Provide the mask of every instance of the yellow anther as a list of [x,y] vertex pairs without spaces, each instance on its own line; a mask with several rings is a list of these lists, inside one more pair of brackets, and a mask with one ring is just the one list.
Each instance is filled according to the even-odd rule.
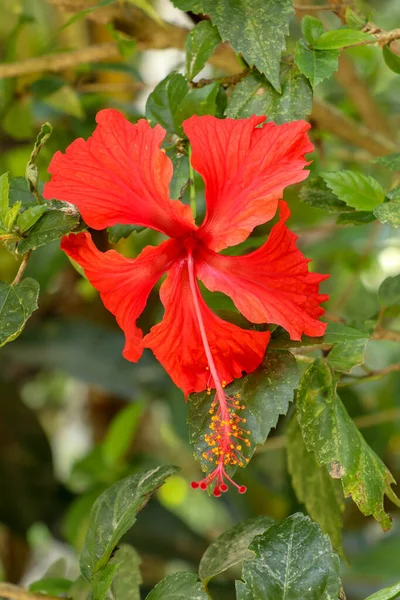
[[242,446],[241,445],[237,445],[236,448],[239,452],[242,448]]

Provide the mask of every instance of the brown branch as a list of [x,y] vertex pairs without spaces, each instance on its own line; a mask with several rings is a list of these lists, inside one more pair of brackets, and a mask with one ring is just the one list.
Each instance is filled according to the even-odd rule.
[[386,340],[391,341],[400,342],[400,332],[398,332],[393,330],[389,330],[379,327],[377,327],[374,332],[372,336],[372,339],[379,340]]
[[39,594],[31,593],[24,589],[18,586],[12,584],[4,583],[0,583],[0,597],[12,600],[60,600],[59,597],[52,596]]
[[218,82],[226,88],[232,86],[236,85],[238,83],[247,76],[249,75],[251,69],[245,69],[243,71],[233,75],[219,77],[208,79],[203,78],[198,81],[191,84],[194,88],[200,88],[204,87],[209,84],[216,82]]
[[369,45],[377,43],[382,46],[390,43],[395,40],[400,39],[400,28],[389,31],[383,31],[378,33],[372,34],[372,39],[367,39],[357,42],[342,47],[347,48]]
[[20,265],[17,273],[12,283],[12,285],[17,285],[21,281],[26,268],[28,262],[32,251],[30,250],[25,254],[24,254]]

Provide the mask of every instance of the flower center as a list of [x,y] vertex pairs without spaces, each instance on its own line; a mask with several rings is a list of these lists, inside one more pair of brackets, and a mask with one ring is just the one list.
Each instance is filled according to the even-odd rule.
[[[210,374],[210,381],[215,389],[215,395],[210,408],[211,422],[209,430],[204,437],[209,449],[202,454],[204,459],[215,464],[214,470],[202,480],[198,482],[192,482],[192,488],[206,489],[210,485],[214,485],[213,495],[219,496],[228,490],[227,480],[236,487],[240,493],[246,493],[246,487],[237,485],[229,476],[226,471],[227,466],[244,466],[248,461],[241,452],[243,444],[249,447],[250,443],[246,436],[251,432],[242,429],[246,421],[236,413],[245,407],[241,405],[239,393],[233,397],[226,394],[224,390],[226,383],[220,379],[207,337],[199,300],[200,293],[195,275],[192,248],[188,248],[188,267],[190,287],[199,328]],[[207,387],[207,394],[211,395],[211,387]]]

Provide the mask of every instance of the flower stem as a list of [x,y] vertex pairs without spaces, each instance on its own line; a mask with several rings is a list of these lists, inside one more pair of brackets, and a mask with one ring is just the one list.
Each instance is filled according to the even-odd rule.
[[190,198],[190,205],[194,218],[196,218],[196,195],[194,179],[194,171],[191,162],[192,154],[192,150],[191,145],[188,146],[189,164],[189,176]]

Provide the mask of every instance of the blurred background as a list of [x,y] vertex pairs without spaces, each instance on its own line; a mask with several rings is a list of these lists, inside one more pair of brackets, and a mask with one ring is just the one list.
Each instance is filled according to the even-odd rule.
[[[244,518],[264,514],[279,520],[303,508],[295,499],[287,469],[283,437],[287,418],[282,418],[265,445],[238,478],[249,490],[245,497],[231,493],[218,500],[190,489],[190,481],[200,475],[188,442],[187,408],[183,397],[148,350],[137,365],[122,359],[123,335],[90,284],[75,271],[56,241],[34,251],[25,274],[40,282],[41,302],[20,338],[0,350],[0,579],[27,584],[47,573],[71,577],[78,575],[77,553],[83,542],[92,503],[105,488],[127,474],[163,463],[181,466],[181,473],[170,478],[142,512],[128,538],[142,556],[143,594],[165,575],[181,569],[195,570],[207,545],[220,533]],[[138,2],[104,6],[69,24],[72,16],[97,2],[78,0],[0,0],[0,55],[3,65],[62,52],[72,55],[91,45],[101,49],[95,61],[78,60],[53,73],[42,66],[37,71],[0,79],[0,173],[8,171],[11,177],[22,177],[40,124],[49,120],[55,129],[38,160],[41,181],[47,180],[47,166],[55,150],[63,150],[75,137],[88,137],[94,129],[96,111],[107,106],[121,109],[133,122],[143,115],[147,94],[173,69],[183,69],[185,33],[199,17],[176,9],[166,0],[143,4],[144,12],[137,9]],[[311,116],[313,141],[316,147],[310,171],[355,169],[374,176],[388,189],[399,183],[394,174],[371,162],[375,155],[395,152],[400,142],[400,78],[386,67],[378,48],[366,46],[344,52],[338,74],[318,87],[316,97],[319,102]],[[314,261],[315,271],[332,274],[322,290],[332,296],[327,306],[328,315],[364,322],[379,311],[377,291],[383,279],[400,272],[400,240],[397,230],[376,222],[356,226],[336,225],[335,217],[299,201],[299,190],[292,186],[286,196],[292,211],[290,227],[298,233],[300,249]],[[347,559],[342,560],[343,585],[349,600],[361,600],[376,590],[400,580],[400,511],[390,506],[394,528],[385,535],[374,520],[363,517],[349,500],[344,517],[344,546]],[[400,481],[400,373],[394,372],[379,380],[344,388],[341,395],[351,416],[356,417],[364,437]],[[393,341],[369,341],[365,363],[374,371],[399,360],[399,344]],[[400,26],[400,0],[378,0],[368,3],[377,10],[372,19],[383,30]],[[117,241],[116,248],[127,256],[136,256],[145,245],[158,243],[158,233],[143,229]],[[162,308],[155,289],[140,322],[146,332],[162,315]],[[18,266],[12,255],[0,248],[0,279],[11,282]],[[216,598],[233,598],[233,574],[229,572],[216,581]],[[198,77],[212,77],[232,70],[218,55]],[[349,119],[355,128],[343,127],[320,108],[330,106]],[[230,308],[229,300],[221,294],[206,294],[207,301],[214,309]],[[205,210],[201,178],[195,179],[199,214]],[[290,53],[301,29],[295,17],[287,49]],[[107,232],[95,232],[96,243],[102,251],[109,247]],[[317,15],[328,24],[338,18],[327,10]],[[119,55],[106,50],[116,38],[122,50]],[[270,227],[262,226],[253,235],[266,237]]]

